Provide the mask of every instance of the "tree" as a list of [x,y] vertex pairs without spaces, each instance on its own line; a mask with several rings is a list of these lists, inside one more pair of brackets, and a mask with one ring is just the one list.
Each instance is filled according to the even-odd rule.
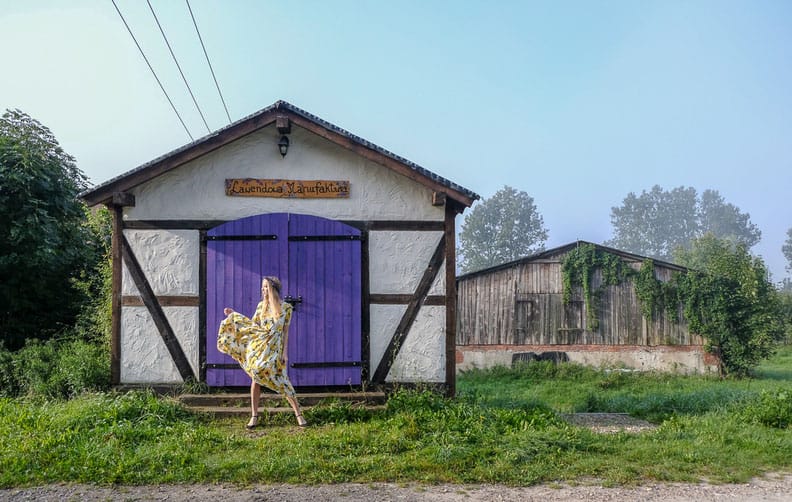
[[689,250],[679,249],[676,256],[677,262],[691,268],[689,272],[678,277],[685,314],[691,330],[705,337],[708,349],[720,357],[722,372],[727,375],[745,376],[761,361],[772,354],[777,343],[784,335],[783,310],[778,293],[769,279],[769,273],[761,258],[751,256],[744,244],[716,238],[711,233],[692,242]]
[[693,240],[710,233],[717,238],[743,244],[748,249],[760,241],[761,233],[757,226],[750,222],[750,215],[742,212],[734,205],[726,202],[716,190],[705,190],[699,198],[695,189],[691,187],[679,187],[666,191],[656,184],[649,192],[643,191],[639,197],[630,192],[624,200],[622,206],[612,208],[611,219],[614,231],[614,238],[608,241],[607,245],[650,257],[670,261],[676,248],[688,248]]
[[534,203],[534,199],[525,192],[516,190],[507,185],[490,198],[478,204],[465,218],[460,235],[460,263],[462,272],[470,272],[514,260],[542,250],[548,235],[541,216]]
[[0,119],[0,212],[3,216],[0,220],[0,340],[9,348],[19,348],[27,338],[48,338],[73,324],[85,295],[75,285],[74,279],[92,269],[97,254],[93,234],[86,225],[86,208],[77,198],[77,194],[88,187],[84,174],[76,167],[74,159],[63,151],[50,131],[31,117],[17,110],[8,110]]
[[787,239],[782,247],[782,251],[784,256],[788,262],[786,268],[787,272],[792,273],[792,227],[787,232]]

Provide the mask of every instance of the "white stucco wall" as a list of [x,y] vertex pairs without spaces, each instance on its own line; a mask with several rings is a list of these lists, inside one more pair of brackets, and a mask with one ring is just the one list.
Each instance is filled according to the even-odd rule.
[[[127,384],[147,384],[151,383],[172,384],[182,383],[182,379],[146,307],[126,307],[122,309],[121,348],[121,382]],[[197,307],[163,307],[165,314],[195,374],[198,375],[198,327],[199,311]]]
[[[386,379],[389,382],[414,382],[441,383],[445,381],[445,308],[440,306],[424,306],[420,310],[406,339]],[[395,331],[406,309],[405,305],[371,305],[371,337],[370,346],[372,371],[378,366],[390,341],[390,337]]]
[[[412,231],[373,231],[369,233],[370,273],[370,288],[372,293],[411,294],[415,291],[444,232]],[[434,290],[439,292],[434,294],[444,294],[444,289],[440,290],[441,286],[435,281]],[[440,273],[443,277],[444,285],[444,274]]]
[[[195,296],[199,295],[199,232],[195,230],[125,230],[124,233],[148,281],[156,295]],[[123,267],[122,290],[123,295],[135,295],[139,294],[125,263]]]
[[411,331],[398,355],[386,380],[396,382],[414,382],[441,383],[445,381],[445,307],[424,305],[420,310]]

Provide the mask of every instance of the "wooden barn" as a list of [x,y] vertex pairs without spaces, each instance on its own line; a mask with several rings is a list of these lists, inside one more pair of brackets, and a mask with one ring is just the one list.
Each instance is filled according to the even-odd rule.
[[[685,372],[702,372],[717,371],[717,359],[704,350],[702,336],[690,333],[680,311],[677,320],[662,310],[649,321],[644,315],[632,281],[601,288],[595,312],[588,313],[581,286],[573,288],[567,302],[563,297],[562,258],[581,245],[593,246],[598,251],[616,256],[634,270],[639,270],[646,257],[582,241],[578,241],[512,262],[458,277],[457,369],[461,371],[498,365],[510,366],[516,360],[546,359],[577,362],[585,365]],[[683,272],[684,268],[673,264],[654,260],[655,278],[667,282],[674,272]],[[594,270],[591,289],[598,289],[603,284],[601,271]]]
[[215,387],[249,386],[249,379],[230,358],[216,350],[216,335],[226,305],[251,316],[260,297],[260,278],[269,274],[281,277],[284,297],[295,305],[288,346],[289,374],[296,387],[358,389],[375,383],[418,382],[445,385],[453,394],[455,375],[455,218],[478,198],[477,194],[286,102],[279,101],[265,109],[106,182],[80,195],[89,206],[104,204],[113,212],[113,284],[112,381],[124,385],[171,385],[193,380]]

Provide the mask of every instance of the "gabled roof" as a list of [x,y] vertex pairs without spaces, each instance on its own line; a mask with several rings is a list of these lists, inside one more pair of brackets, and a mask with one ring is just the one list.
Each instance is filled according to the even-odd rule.
[[579,240],[574,242],[544,251],[516,260],[466,274],[457,277],[457,280],[464,280],[501,270],[507,269],[518,265],[551,258],[561,254],[564,254],[581,245],[592,245],[601,250],[615,255],[631,261],[641,262],[648,259],[652,259],[655,264],[674,270],[681,271],[687,271],[687,268],[676,264],[632,253],[585,241]]
[[127,191],[145,182],[274,123],[278,117],[288,117],[292,124],[302,127],[342,147],[352,151],[372,161],[394,170],[436,191],[445,193],[449,197],[468,208],[479,196],[475,193],[412,162],[284,101],[278,101],[272,105],[237,121],[189,144],[183,146],[92,188],[79,195],[90,206],[108,202],[112,199],[113,193]]

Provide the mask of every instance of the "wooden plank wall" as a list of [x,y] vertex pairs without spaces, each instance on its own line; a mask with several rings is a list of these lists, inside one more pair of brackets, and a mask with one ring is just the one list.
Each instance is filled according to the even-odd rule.
[[[560,261],[556,258],[519,263],[511,267],[463,279],[458,282],[458,312],[457,345],[564,345],[575,344],[598,345],[703,345],[701,336],[690,334],[684,320],[677,322],[663,312],[658,312],[653,321],[647,321],[643,316],[632,282],[606,288],[600,297],[598,330],[589,329],[581,287],[576,291],[568,304],[563,304],[563,290]],[[665,281],[671,278],[672,270],[656,265],[656,276]],[[598,287],[601,279],[598,272],[594,278],[594,288]],[[641,262],[633,262],[631,266],[639,268]],[[683,316],[680,307],[679,320]]]

